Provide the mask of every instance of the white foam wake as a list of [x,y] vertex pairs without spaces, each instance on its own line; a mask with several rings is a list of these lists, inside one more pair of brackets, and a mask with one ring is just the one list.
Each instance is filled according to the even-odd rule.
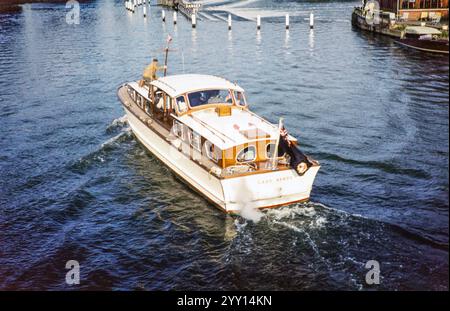
[[240,216],[248,220],[250,220],[254,222],[254,223],[258,223],[262,218],[265,215],[259,209],[255,208],[248,204],[245,204],[243,208],[242,208],[240,212]]
[[108,125],[107,130],[108,131],[119,127],[123,127],[126,125],[127,125],[128,120],[127,119],[127,115],[122,115],[124,116],[115,119]]

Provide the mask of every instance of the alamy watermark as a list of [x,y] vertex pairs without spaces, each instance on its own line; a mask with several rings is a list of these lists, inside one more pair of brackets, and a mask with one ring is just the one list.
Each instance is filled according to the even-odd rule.
[[66,273],[66,279],[65,277],[66,284],[71,285],[79,285],[80,283],[80,265],[78,261],[74,260],[70,260],[66,262],[65,268],[70,270]]
[[365,269],[370,269],[366,274],[365,278],[366,284],[371,285],[379,285],[380,283],[380,265],[378,261],[374,260],[369,260],[365,265]]
[[70,9],[68,13],[66,15],[66,23],[70,25],[79,25],[80,23],[80,5],[78,1],[73,0],[69,0],[66,4],[66,9]]

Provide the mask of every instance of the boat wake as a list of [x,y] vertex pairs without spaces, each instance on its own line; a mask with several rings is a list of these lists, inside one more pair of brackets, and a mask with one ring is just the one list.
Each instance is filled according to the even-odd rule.
[[103,163],[107,161],[110,156],[112,151],[119,147],[122,143],[130,141],[133,139],[131,128],[126,127],[126,118],[122,117],[115,120],[107,127],[107,132],[115,130],[120,129],[119,133],[100,144],[99,148],[88,154],[80,158],[74,163],[69,167],[72,171],[83,174],[91,167],[99,163]]
[[105,130],[109,133],[114,131],[119,128],[123,128],[128,125],[128,120],[126,115],[123,115],[123,116],[113,120],[108,126]]
[[257,223],[261,220],[264,215],[264,214],[262,211],[247,204],[247,205],[244,206],[240,212],[240,216],[247,220],[249,220],[255,223]]
[[[319,250],[312,236],[316,237],[321,236],[321,231],[338,229],[340,231],[344,231],[349,227],[354,227],[361,226],[372,227],[376,230],[387,231],[392,234],[399,235],[410,240],[441,250],[449,252],[449,243],[445,241],[434,240],[420,232],[415,232],[400,225],[377,219],[373,219],[360,214],[346,212],[317,202],[306,202],[262,211],[249,208],[244,210],[241,214],[244,223],[247,224],[247,220],[257,223],[264,223],[274,230],[281,227],[288,229],[296,234],[301,234],[317,255],[321,257]],[[241,227],[239,231],[246,227],[240,222],[235,222]]]

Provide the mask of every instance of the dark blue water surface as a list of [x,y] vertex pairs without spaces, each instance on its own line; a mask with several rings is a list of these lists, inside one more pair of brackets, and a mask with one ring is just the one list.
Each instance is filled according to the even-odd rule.
[[[229,7],[206,6],[195,31],[182,15],[175,26],[170,11],[165,25],[160,20],[161,8],[152,4],[147,20],[142,17],[142,7],[135,14],[125,11],[122,1],[99,0],[81,4],[80,25],[66,24],[66,6],[55,4],[26,5],[18,14],[0,14],[0,289],[132,289],[158,290],[181,289],[263,289],[316,290],[329,289],[448,290],[449,158],[449,57],[421,53],[399,47],[392,40],[359,32],[350,26],[351,9],[360,1],[247,1],[242,4],[226,3]],[[224,215],[178,180],[136,141],[123,118],[124,112],[116,96],[117,86],[126,81],[139,79],[145,65],[155,56],[161,58],[167,33],[173,36],[168,73],[203,73],[223,76],[245,87],[252,110],[275,123],[282,115],[290,132],[299,138],[303,150],[321,162],[322,166],[315,183],[310,202],[266,211],[259,222]],[[67,260],[78,260],[81,266],[81,285],[69,286],[65,282]],[[366,264],[370,259],[380,262],[381,281],[380,285],[366,285]],[[286,33],[282,13],[288,9],[291,13],[291,29]],[[233,10],[233,31],[227,31],[225,10]],[[310,32],[307,19],[311,10],[315,11],[315,28]],[[255,14],[263,15],[261,32],[256,33]]]

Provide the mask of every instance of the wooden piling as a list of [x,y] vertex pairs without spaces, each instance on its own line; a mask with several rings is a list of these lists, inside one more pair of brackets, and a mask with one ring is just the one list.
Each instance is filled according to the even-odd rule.
[[191,17],[192,28],[196,28],[196,14],[192,14]]

